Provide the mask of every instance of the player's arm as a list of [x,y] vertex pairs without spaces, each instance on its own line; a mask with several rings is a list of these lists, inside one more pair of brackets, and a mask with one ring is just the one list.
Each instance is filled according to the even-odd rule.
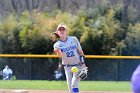
[[80,44],[79,40],[75,37],[74,38],[77,44],[77,49],[80,55],[83,56],[84,56],[84,53]]
[[83,50],[78,50],[78,51],[80,55],[80,61],[84,64],[81,66],[86,67],[85,62],[85,58]]
[[53,50],[58,56],[58,57],[62,58],[62,53],[60,49],[59,48],[59,44],[56,42],[53,46],[54,50]]
[[77,49],[80,55],[80,58],[81,62],[85,63],[84,62],[84,57],[85,59],[84,54],[84,53],[80,44],[80,43],[76,37],[77,43]]
[[84,54],[83,50],[78,50],[79,54],[82,56],[84,56]]
[[61,50],[57,49],[59,48],[54,48],[54,52],[61,58],[62,58],[62,54]]
[[80,59],[83,64],[85,62],[85,58],[83,50],[78,50],[78,51],[80,55]]
[[84,53],[80,44],[80,43],[76,37],[77,41],[78,48],[77,48],[80,55],[80,61],[85,64],[81,65],[84,67],[86,67],[85,62],[85,58]]

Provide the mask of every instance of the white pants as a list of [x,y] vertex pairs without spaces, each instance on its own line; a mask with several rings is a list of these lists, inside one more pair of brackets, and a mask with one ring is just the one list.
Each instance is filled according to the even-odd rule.
[[[78,85],[80,81],[80,78],[77,78],[77,73],[72,73],[71,70],[72,66],[68,66],[70,67],[64,67],[65,71],[66,77],[68,88],[70,93],[74,93],[72,92],[72,88],[78,88]],[[78,69],[81,69],[81,66],[77,66]],[[77,93],[78,93],[78,92],[77,91]]]

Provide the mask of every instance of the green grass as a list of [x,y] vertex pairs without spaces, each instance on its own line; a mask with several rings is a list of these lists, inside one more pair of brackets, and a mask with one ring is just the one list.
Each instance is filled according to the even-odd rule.
[[[34,89],[49,90],[67,90],[67,86],[66,81],[55,81],[39,80],[20,80],[6,81],[0,80],[0,89]],[[93,91],[93,90],[98,91],[131,91],[130,82],[123,82],[107,81],[81,81],[79,85],[80,90],[84,90]]]
[[112,81],[114,82],[110,81],[82,81],[80,84],[80,89],[83,90],[89,90],[93,91],[91,90],[102,91],[131,91],[131,89],[130,82],[126,81],[128,82],[118,82]]

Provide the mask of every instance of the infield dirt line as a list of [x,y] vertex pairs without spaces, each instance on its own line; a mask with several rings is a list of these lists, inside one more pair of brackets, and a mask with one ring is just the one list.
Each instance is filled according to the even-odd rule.
[[[67,90],[67,92],[64,90],[29,90],[30,92],[28,93],[69,93]],[[115,92],[111,91],[113,92],[109,91],[80,91],[80,93],[133,93],[131,92]]]
[[[0,89],[0,93],[70,93],[66,90],[25,90],[25,92],[22,88],[20,92],[20,89],[15,90],[17,89],[10,90],[12,89],[8,90],[9,89]],[[107,91],[80,91],[80,93],[133,93],[131,92],[121,92]],[[18,90],[18,91],[17,92],[17,90]]]

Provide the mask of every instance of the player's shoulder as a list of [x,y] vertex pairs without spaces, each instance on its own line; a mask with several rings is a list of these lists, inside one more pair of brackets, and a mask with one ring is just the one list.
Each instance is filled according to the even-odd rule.
[[74,42],[77,43],[78,41],[77,37],[73,36],[69,36],[70,39],[69,40]]
[[69,38],[73,39],[77,39],[77,37],[73,36],[69,36]]
[[59,40],[53,44],[55,45],[53,46],[57,46],[60,45],[61,42]]

